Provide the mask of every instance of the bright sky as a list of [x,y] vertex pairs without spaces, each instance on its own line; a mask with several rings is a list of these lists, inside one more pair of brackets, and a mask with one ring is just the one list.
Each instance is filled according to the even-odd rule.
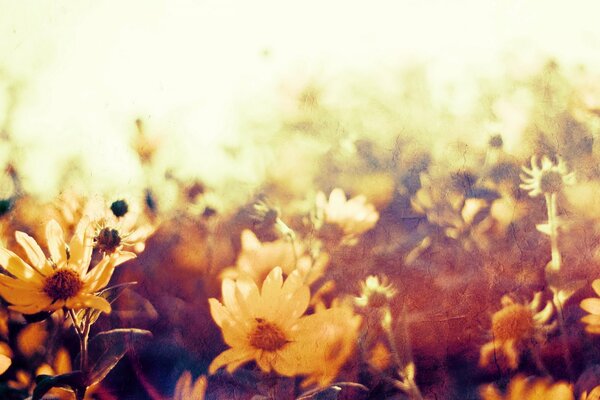
[[[414,62],[427,62],[432,79],[438,83],[451,80],[468,83],[471,71],[491,75],[502,72],[507,56],[517,60],[517,67],[541,56],[556,56],[562,63],[600,65],[600,3],[595,0],[578,1],[522,0],[388,0],[361,1],[343,0],[204,0],[176,1],[144,0],[114,1],[78,1],[0,0],[0,73],[21,86],[19,105],[12,127],[25,159],[30,188],[39,192],[53,188],[56,168],[74,154],[82,155],[91,171],[90,178],[102,183],[109,177],[119,184],[135,184],[140,172],[123,138],[134,134],[134,119],[142,117],[152,134],[164,133],[174,163],[205,176],[224,159],[223,153],[211,150],[244,134],[236,130],[236,115],[239,105],[266,91],[274,91],[282,81],[316,75],[334,78],[343,71],[382,74],[392,68]],[[0,94],[0,108],[5,103]]]

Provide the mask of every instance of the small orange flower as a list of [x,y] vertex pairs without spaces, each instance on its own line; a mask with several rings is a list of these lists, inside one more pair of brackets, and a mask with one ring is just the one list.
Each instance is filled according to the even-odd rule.
[[493,339],[481,347],[480,365],[485,367],[500,354],[505,357],[508,367],[514,369],[518,367],[520,353],[527,348],[544,340],[544,335],[554,328],[554,324],[547,324],[553,313],[553,307],[551,302],[547,302],[545,307],[541,311],[537,312],[541,304],[541,292],[534,295],[532,302],[528,304],[517,303],[508,296],[504,296],[501,301],[503,308],[493,314],[491,331]]

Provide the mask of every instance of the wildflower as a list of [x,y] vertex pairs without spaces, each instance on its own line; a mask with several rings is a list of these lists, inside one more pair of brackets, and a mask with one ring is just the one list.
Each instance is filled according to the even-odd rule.
[[589,393],[586,391],[583,392],[580,397],[580,400],[600,400],[600,386],[595,386]]
[[207,384],[207,380],[205,375],[201,376],[194,382],[191,374],[188,370],[181,375],[176,384],[174,393],[173,400],[204,400]]
[[326,309],[318,307],[315,315],[320,317],[311,319],[310,323],[304,326],[307,336],[312,332],[318,332],[318,345],[312,349],[312,357],[316,359],[307,377],[302,383],[305,387],[312,384],[316,384],[321,387],[329,385],[336,377],[355,349],[357,341],[362,318],[354,314],[351,303],[334,301],[330,309]]
[[526,175],[520,175],[523,182],[520,186],[523,189],[529,191],[530,197],[535,197],[541,194],[554,194],[560,192],[564,185],[572,185],[575,181],[575,177],[573,172],[569,173],[565,163],[560,157],[555,165],[548,157],[544,156],[541,161],[541,169],[538,165],[536,157],[534,155],[531,159],[531,169],[523,166],[522,168]]
[[509,385],[507,393],[503,395],[492,385],[485,385],[480,392],[484,400],[546,400],[550,399],[555,400],[575,400],[571,387],[565,382],[552,383],[549,379],[538,378],[528,379],[520,375],[512,379]]
[[222,276],[235,279],[242,274],[250,276],[257,284],[261,283],[272,269],[276,266],[281,267],[284,274],[288,275],[297,269],[307,283],[310,284],[319,278],[323,273],[328,261],[328,257],[324,252],[313,262],[310,256],[305,253],[304,246],[297,242],[291,242],[285,239],[279,239],[275,241],[262,243],[251,230],[244,230],[241,234],[241,251],[237,259],[235,267],[231,267],[224,270]]
[[388,284],[388,281],[386,277],[382,277],[381,282],[379,277],[371,275],[372,276],[367,277],[365,281],[360,283],[361,285],[361,296],[355,299],[356,304],[361,307],[365,307],[380,308],[388,304],[391,299],[397,294],[392,284]]
[[324,317],[320,315],[303,316],[309,304],[310,292],[297,271],[292,272],[284,282],[281,267],[275,267],[264,280],[260,292],[255,282],[248,277],[242,276],[235,281],[225,278],[222,283],[223,304],[213,298],[209,299],[211,314],[217,325],[221,328],[225,343],[231,347],[215,358],[209,367],[209,373],[213,373],[223,366],[227,366],[227,371],[232,372],[244,363],[254,360],[263,372],[275,371],[282,375],[289,376],[305,373],[316,368],[314,354],[317,347],[319,330],[314,328],[322,326],[329,314]]
[[96,199],[89,201],[86,205],[84,213],[93,219],[95,226],[95,233],[93,239],[93,246],[99,251],[104,254],[112,254],[122,252],[126,249],[131,249],[138,253],[142,252],[145,247],[145,241],[154,231],[156,228],[149,223],[142,221],[140,208],[135,206],[134,202],[128,199],[119,198],[106,207],[104,202]]
[[317,213],[329,229],[339,229],[341,235],[347,238],[362,234],[374,227],[379,218],[379,214],[375,209],[373,205],[366,202],[366,197],[361,195],[348,200],[343,190],[338,187],[332,190],[328,200],[323,192],[319,192],[316,197]]
[[541,304],[541,292],[534,295],[532,302],[528,304],[517,303],[507,296],[503,297],[501,301],[503,308],[493,314],[491,331],[493,339],[481,347],[480,365],[486,367],[499,353],[505,356],[508,367],[515,369],[518,365],[520,352],[534,344],[544,340],[544,334],[554,329],[554,324],[546,324],[553,314],[553,307],[551,302],[547,302],[546,306],[541,311],[537,312]]
[[81,219],[75,233],[68,246],[64,239],[62,229],[56,220],[51,220],[46,227],[47,244],[51,256],[48,260],[35,240],[25,233],[17,231],[14,236],[28,257],[30,265],[14,253],[4,248],[0,248],[0,263],[10,275],[0,274],[0,295],[11,304],[9,308],[24,314],[32,314],[44,311],[52,312],[63,307],[71,309],[94,308],[108,313],[111,309],[110,304],[103,298],[94,294],[107,285],[116,266],[134,257],[132,253],[124,252],[112,257],[105,256],[93,269],[89,270],[92,253],[92,239],[88,219]]
[[[591,298],[587,298],[581,301],[580,306],[584,310],[588,312],[589,314],[583,317],[581,321],[586,324],[585,330],[589,333],[594,334],[600,334],[600,298],[596,297]],[[600,296],[600,279],[597,279],[592,282],[592,287],[596,294]]]

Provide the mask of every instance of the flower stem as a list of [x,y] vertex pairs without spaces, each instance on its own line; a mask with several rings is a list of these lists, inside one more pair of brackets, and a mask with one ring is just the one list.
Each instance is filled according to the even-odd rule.
[[550,268],[555,271],[559,271],[561,267],[561,263],[562,261],[560,252],[558,246],[558,221],[557,210],[556,193],[546,193],[545,196],[547,208],[549,232],[550,233],[551,249],[551,259]]
[[[80,370],[86,377],[88,372],[88,342],[91,325],[85,317],[83,321],[83,327],[78,324],[76,315],[73,310],[69,309],[68,314],[71,319],[74,328],[77,334],[80,344]],[[76,396],[77,400],[83,399],[87,388],[85,386],[76,391]]]
[[[392,326],[391,310],[388,304],[382,309],[383,313],[383,317],[381,320],[381,325],[386,335],[389,344],[393,359],[398,368],[398,374],[401,380],[396,382],[396,386],[406,392],[410,399],[419,400],[424,400],[415,382],[413,377],[405,373],[406,365],[402,362],[395,339],[395,337]],[[408,335],[405,331],[405,339],[408,343]]]

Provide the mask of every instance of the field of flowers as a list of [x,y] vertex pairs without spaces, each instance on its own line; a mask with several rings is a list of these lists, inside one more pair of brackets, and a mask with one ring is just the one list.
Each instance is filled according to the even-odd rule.
[[594,90],[594,76],[586,70],[569,70],[550,60],[528,76],[506,76],[502,82],[480,82],[477,107],[460,116],[434,104],[419,66],[402,72],[385,96],[353,88],[343,102],[334,101],[324,82],[310,82],[286,95],[286,102],[268,121],[246,118],[247,139],[229,151],[233,165],[238,157],[262,157],[267,147],[272,161],[257,188],[248,189],[234,179],[216,187],[160,165],[161,138],[143,118],[131,122],[132,134],[127,141],[144,177],[143,190],[119,187],[101,194],[91,191],[78,171],[69,164],[52,201],[30,194],[9,123],[0,129],[7,156],[0,202],[0,399],[227,399],[254,400],[435,399],[600,400],[600,224],[600,90]]

